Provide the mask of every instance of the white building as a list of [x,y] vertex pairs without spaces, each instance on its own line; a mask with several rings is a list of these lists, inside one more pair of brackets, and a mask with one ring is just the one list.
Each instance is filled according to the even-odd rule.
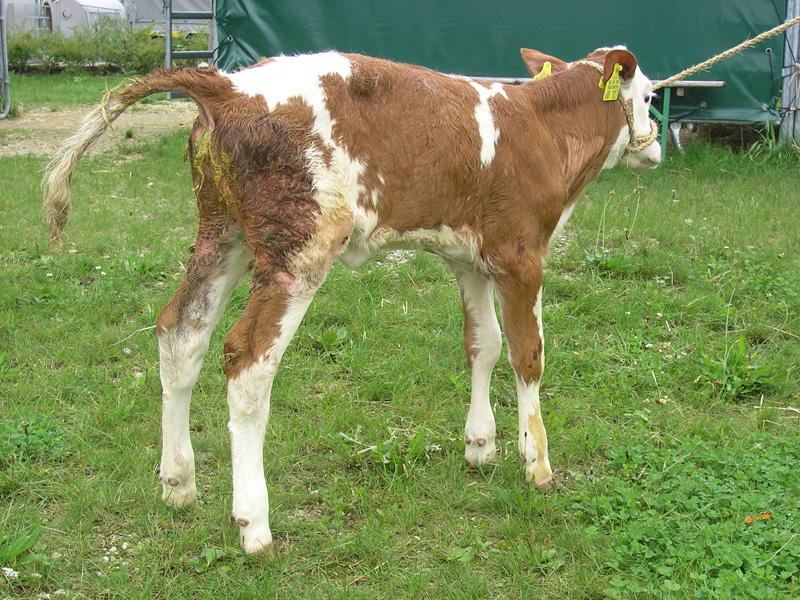
[[[101,17],[124,20],[131,26],[140,27],[147,27],[163,32],[165,20],[165,0],[0,0],[4,5],[7,29],[11,31],[17,28],[28,30],[34,29],[42,31],[61,31],[67,37],[71,36],[75,28],[91,24]],[[173,0],[173,11],[209,11],[211,6],[211,0]],[[186,22],[176,21],[177,28],[192,30],[198,26],[198,21]]]
[[122,20],[126,18],[125,8],[120,0],[5,0],[5,13],[7,26],[9,30],[20,28],[24,30],[34,29],[48,31],[62,31],[66,37],[70,37],[77,27],[89,25],[103,17]]

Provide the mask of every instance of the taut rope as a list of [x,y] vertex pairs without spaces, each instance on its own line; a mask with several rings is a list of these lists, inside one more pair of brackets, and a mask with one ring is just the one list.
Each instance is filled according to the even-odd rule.
[[674,82],[683,79],[709,67],[725,59],[770,37],[777,35],[792,26],[800,23],[800,15],[772,29],[767,31],[728,50],[690,68],[685,70],[662,81],[655,85],[653,89],[659,89],[665,87]]
[[[771,29],[724,52],[657,83],[652,89],[660,89],[705,69],[731,56],[780,33],[792,26],[800,23],[800,15]],[[625,152],[635,153],[639,152],[654,142],[658,135],[658,128],[654,121],[650,119],[651,131],[649,135],[638,137],[634,134],[632,108],[623,98],[621,93],[618,98],[625,114],[630,129],[630,140]],[[603,67],[589,60],[580,60],[573,64],[590,66],[603,74]]]

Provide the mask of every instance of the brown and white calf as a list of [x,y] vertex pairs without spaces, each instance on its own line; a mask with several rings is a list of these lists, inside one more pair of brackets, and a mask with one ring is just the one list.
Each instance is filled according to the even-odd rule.
[[[465,426],[466,462],[481,466],[495,456],[495,422],[489,400],[490,375],[502,349],[494,299],[497,294],[518,394],[520,456],[527,463],[526,478],[542,486],[553,479],[538,393],[544,362],[541,310],[542,268],[552,236],[566,222],[581,191],[601,170],[622,163],[632,167],[653,167],[661,157],[648,114],[652,86],[626,48],[599,49],[583,60],[570,64],[531,50],[521,51],[528,68],[536,76],[548,60],[554,74],[523,85],[511,86],[440,74],[420,67],[335,52],[268,59],[255,66],[230,74],[215,70],[158,70],[108,95],[61,151],[44,181],[53,240],[57,240],[68,216],[70,179],[83,152],[131,104],[157,91],[181,92],[191,97],[200,109],[187,146],[201,222],[182,284],[157,318],[163,400],[163,450],[160,475],[166,504],[177,507],[195,502],[195,466],[189,434],[189,400],[214,328],[233,290],[244,274],[252,269],[252,289],[246,309],[225,340],[225,353],[233,469],[233,513],[246,552],[273,552],[263,466],[263,445],[270,404],[270,392],[280,359],[335,258],[353,268],[386,248],[413,248],[438,254],[450,264],[460,287],[464,314],[464,348],[472,379],[471,403]],[[600,82],[614,81],[617,72],[622,97],[605,101]]]

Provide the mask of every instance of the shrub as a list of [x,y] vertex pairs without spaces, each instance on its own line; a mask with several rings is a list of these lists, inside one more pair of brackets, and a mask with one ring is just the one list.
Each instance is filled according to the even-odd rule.
[[75,46],[71,40],[67,39],[59,32],[47,32],[38,35],[39,45],[38,70],[45,73],[51,73],[58,70],[66,61],[68,57],[76,56],[76,52],[71,49]]
[[7,47],[9,70],[19,73],[25,70],[29,61],[37,59],[40,54],[39,35],[33,31],[24,31],[20,28],[16,28],[9,32]]
[[[61,31],[49,32],[23,31],[20,27],[9,33],[8,42],[9,68],[15,72],[34,70],[46,73],[61,69],[71,72],[91,71],[97,73],[122,72],[128,74],[143,73],[164,65],[165,49],[163,36],[157,37],[146,29],[131,29],[122,21],[105,18],[77,28],[71,37],[65,37]],[[175,49],[203,49],[207,47],[208,35],[204,33],[196,33],[185,37],[175,37]],[[176,61],[177,65],[192,61]]]
[[154,38],[144,29],[130,29],[122,22],[109,19],[102,19],[82,28],[74,37],[81,37],[83,47],[88,49],[96,70],[101,72],[120,71],[124,73],[135,73],[146,72],[164,64],[164,42]]

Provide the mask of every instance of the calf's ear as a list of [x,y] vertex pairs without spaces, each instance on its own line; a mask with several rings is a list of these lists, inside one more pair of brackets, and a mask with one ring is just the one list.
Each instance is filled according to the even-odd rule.
[[608,52],[605,60],[603,81],[608,81],[613,74],[614,67],[618,64],[622,67],[619,75],[622,83],[628,83],[634,76],[638,62],[635,56],[631,52],[626,49],[615,49]]
[[567,63],[559,59],[532,49],[523,48],[520,52],[523,60],[531,76],[535,77],[541,72],[545,62],[550,62],[551,66],[551,73],[554,74],[566,69]]

